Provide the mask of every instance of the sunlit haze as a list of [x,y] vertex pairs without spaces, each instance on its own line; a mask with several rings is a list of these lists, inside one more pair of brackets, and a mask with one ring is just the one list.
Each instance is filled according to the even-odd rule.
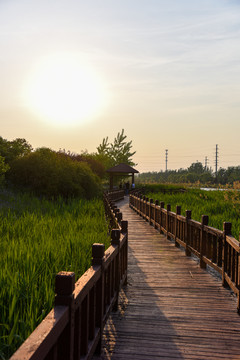
[[214,169],[216,143],[219,150],[219,166],[224,167],[240,165],[240,143],[238,137],[240,130],[240,3],[236,0],[205,0],[201,1],[183,0],[161,0],[83,1],[63,0],[59,1],[1,0],[0,5],[0,112],[1,136],[9,140],[24,137],[34,148],[46,146],[56,150],[60,148],[79,153],[85,150],[93,153],[104,137],[108,136],[110,141],[124,128],[128,141],[133,140],[134,159],[140,172],[165,170],[165,150],[168,149],[168,169],[186,168],[194,161],[206,162]]
[[31,110],[42,120],[55,127],[62,126],[76,126],[87,121],[91,121],[94,117],[99,115],[107,100],[107,95],[104,89],[104,84],[94,72],[94,71],[88,68],[87,64],[83,64],[76,54],[64,54],[58,53],[51,57],[47,57],[35,67],[29,75],[23,90],[24,101],[27,108]]

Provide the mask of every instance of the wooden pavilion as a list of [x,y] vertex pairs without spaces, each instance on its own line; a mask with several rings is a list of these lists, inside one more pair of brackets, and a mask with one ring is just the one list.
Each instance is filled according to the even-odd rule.
[[131,176],[132,178],[132,185],[134,182],[134,175],[135,173],[139,173],[139,171],[128,165],[124,163],[120,163],[120,164],[113,167],[107,170],[105,170],[109,173],[110,179],[110,190],[113,189],[113,180],[115,176]]

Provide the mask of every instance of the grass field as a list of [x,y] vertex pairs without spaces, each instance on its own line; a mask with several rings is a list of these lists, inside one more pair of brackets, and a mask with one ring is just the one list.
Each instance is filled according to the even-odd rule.
[[154,200],[164,201],[166,206],[167,204],[171,204],[171,210],[176,212],[176,205],[180,205],[182,210],[182,215],[185,215],[185,210],[192,210],[192,219],[199,221],[201,221],[201,215],[209,215],[209,225],[218,229],[222,230],[224,221],[232,222],[232,233],[235,238],[239,240],[240,222],[240,192],[236,190],[222,191],[206,191],[198,189],[193,189],[187,188],[185,192],[175,192],[174,186],[166,188],[162,186],[158,188],[156,185],[152,187],[150,185],[146,187],[146,196]]
[[101,200],[84,201],[80,200],[72,200],[67,203],[60,199],[54,202],[36,198],[28,195],[15,194],[0,190],[0,247],[1,251],[0,268],[0,309],[1,313],[0,334],[0,359],[7,359],[35,328],[53,307],[55,274],[61,271],[75,271],[77,280],[91,264],[91,246],[94,242],[105,243],[106,249],[110,243],[106,221],[105,221],[103,204]]

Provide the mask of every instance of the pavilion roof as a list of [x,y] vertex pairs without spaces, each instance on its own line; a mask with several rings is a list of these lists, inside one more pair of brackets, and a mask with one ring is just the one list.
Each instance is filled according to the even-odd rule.
[[128,165],[124,163],[120,163],[120,164],[115,166],[111,168],[106,170],[107,172],[112,173],[139,173],[139,171]]

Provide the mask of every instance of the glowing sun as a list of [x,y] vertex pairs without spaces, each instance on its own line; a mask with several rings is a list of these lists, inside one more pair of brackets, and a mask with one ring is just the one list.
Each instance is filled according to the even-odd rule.
[[99,114],[106,103],[106,93],[104,83],[94,71],[78,59],[73,56],[66,56],[57,55],[47,57],[36,65],[31,71],[24,88],[24,101],[27,107],[38,116],[49,123],[56,125],[66,126],[77,125],[87,121]]

